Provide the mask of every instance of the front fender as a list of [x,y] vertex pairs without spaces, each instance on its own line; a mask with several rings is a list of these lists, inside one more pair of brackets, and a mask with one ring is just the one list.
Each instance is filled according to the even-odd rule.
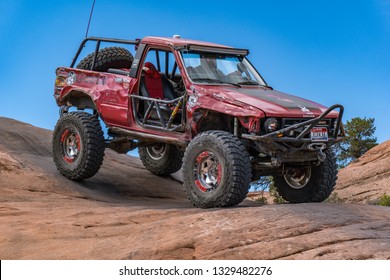
[[195,106],[192,107],[194,111],[198,109],[203,108],[207,109],[228,115],[236,117],[252,117],[261,118],[265,116],[264,112],[261,110],[248,104],[232,99],[223,96],[217,93],[193,93],[189,98],[189,103],[191,103],[191,99],[196,99]]
[[254,132],[258,131],[260,123],[260,119],[264,117],[265,115],[263,111],[245,103],[236,100],[230,99],[216,93],[204,93],[199,91],[193,93],[189,95],[187,103],[187,108],[189,119],[193,120],[191,124],[192,129],[196,132],[196,119],[200,116],[197,116],[198,112],[206,111],[210,111],[233,117],[237,117],[243,127],[245,127],[250,132]]

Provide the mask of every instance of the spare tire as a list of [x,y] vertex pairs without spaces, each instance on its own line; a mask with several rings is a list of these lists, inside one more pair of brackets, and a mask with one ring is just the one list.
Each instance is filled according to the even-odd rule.
[[[93,71],[103,72],[107,72],[111,68],[121,69],[122,68],[130,68],[133,61],[133,57],[131,53],[127,49],[120,47],[107,47],[99,50],[94,67]],[[94,52],[83,59],[77,64],[76,68],[86,70],[91,70],[92,63],[94,56]]]

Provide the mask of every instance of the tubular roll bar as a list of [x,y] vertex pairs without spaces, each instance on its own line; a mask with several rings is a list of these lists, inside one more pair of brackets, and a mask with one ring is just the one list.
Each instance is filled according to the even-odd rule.
[[71,63],[70,68],[73,68],[82,50],[85,46],[85,45],[88,41],[92,41],[96,42],[94,56],[90,71],[91,69],[93,71],[96,60],[98,52],[99,51],[101,42],[116,43],[122,44],[137,45],[140,43],[140,40],[127,40],[121,39],[107,38],[93,37],[89,37],[84,39],[81,43],[77,52]]
[[[136,100],[142,100],[147,104],[149,103],[148,107],[144,114],[142,122],[137,118],[137,121],[141,126],[166,130],[171,131],[176,131],[184,127],[184,113],[182,113],[181,118],[181,125],[173,125],[173,121],[179,109],[183,109],[186,95],[185,93],[184,95],[172,100],[163,100],[147,97],[136,95],[131,95],[134,115],[137,116]],[[160,105],[175,105],[175,107],[172,111],[170,116],[168,120],[164,120],[162,112]],[[152,111],[156,112],[158,117],[159,125],[147,124],[148,120],[150,120],[150,116]]]

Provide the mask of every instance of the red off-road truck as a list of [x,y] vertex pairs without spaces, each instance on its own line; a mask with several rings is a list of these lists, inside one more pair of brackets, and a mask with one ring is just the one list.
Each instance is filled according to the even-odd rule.
[[[343,106],[335,105],[328,108],[304,99],[277,91],[268,85],[247,58],[248,50],[238,49],[216,44],[183,39],[176,35],[172,38],[146,37],[141,40],[128,40],[97,38],[88,38],[83,41],[70,66],[57,68],[54,95],[57,104],[60,108],[60,117],[54,131],[52,143],[55,164],[62,175],[72,180],[86,179],[97,173],[103,161],[105,148],[110,148],[122,154],[137,148],[142,162],[149,171],[160,176],[166,176],[182,169],[184,188],[189,199],[195,206],[204,208],[233,206],[241,202],[246,197],[250,183],[262,176],[272,175],[278,192],[285,200],[295,203],[323,201],[332,193],[337,177],[337,166],[330,147],[343,139],[344,134],[341,122]],[[85,45],[93,47],[94,51],[80,61],[79,56]],[[106,125],[108,137],[104,137],[100,120]]]

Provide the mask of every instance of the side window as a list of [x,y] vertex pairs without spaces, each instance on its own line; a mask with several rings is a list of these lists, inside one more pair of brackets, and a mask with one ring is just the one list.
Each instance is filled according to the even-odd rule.
[[144,65],[148,62],[153,64],[156,68],[157,69],[161,72],[161,66],[159,56],[159,52],[155,50],[149,50],[147,54],[146,58],[144,62]]
[[180,75],[177,66],[173,53],[170,51],[158,49],[150,49],[148,52],[144,61],[144,64],[148,62],[153,64],[160,73],[161,74],[170,79],[174,79],[175,76]]
[[[179,72],[177,68],[177,65],[175,59],[175,58],[172,52],[168,52],[167,54],[168,64],[167,68],[169,73],[172,79],[172,75],[177,75]],[[173,68],[175,68],[176,66],[176,69]]]

